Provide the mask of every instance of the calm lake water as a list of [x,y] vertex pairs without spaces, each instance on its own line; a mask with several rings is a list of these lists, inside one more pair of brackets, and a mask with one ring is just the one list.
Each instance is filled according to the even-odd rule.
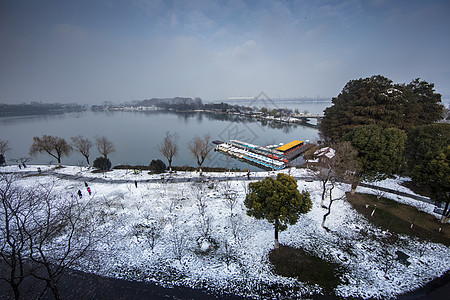
[[[174,158],[173,164],[178,166],[187,165],[196,166],[196,162],[187,148],[187,144],[193,137],[209,134],[212,140],[218,140],[227,141],[231,139],[236,139],[256,144],[263,145],[286,143],[296,139],[314,141],[318,139],[318,131],[314,128],[291,124],[283,124],[270,122],[262,123],[235,116],[217,115],[202,113],[177,113],[157,111],[153,112],[89,112],[59,115],[29,116],[0,118],[0,138],[9,141],[12,149],[5,154],[9,164],[11,159],[26,157],[34,136],[51,135],[62,137],[69,141],[72,136],[81,135],[92,140],[97,136],[105,136],[115,144],[116,152],[109,156],[113,165],[125,164],[136,165],[148,165],[152,159],[161,159],[166,163],[165,158],[157,151],[157,145],[161,143],[166,131],[178,133],[180,150],[178,156]],[[210,157],[203,166],[212,166],[248,168],[258,171],[258,168],[228,157],[218,152],[212,152]],[[307,110],[313,113],[320,113],[331,103],[301,104],[289,103],[278,107],[298,108],[301,112]],[[73,152],[71,155],[62,159],[62,164],[79,165],[85,165],[84,158],[77,152]],[[47,154],[42,153],[32,158],[31,164],[39,164],[56,163],[56,160]],[[100,155],[95,146],[91,150],[91,162]]]

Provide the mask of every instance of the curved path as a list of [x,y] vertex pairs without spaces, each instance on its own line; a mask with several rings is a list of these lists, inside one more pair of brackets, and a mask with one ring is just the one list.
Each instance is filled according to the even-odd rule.
[[[163,175],[159,178],[139,179],[109,179],[97,177],[91,177],[59,173],[52,170],[42,171],[43,172],[33,171],[7,172],[5,173],[23,174],[31,176],[43,176],[45,175],[52,176],[63,179],[93,183],[121,184],[126,183],[133,183],[136,181],[139,183],[172,183],[195,182],[207,182],[216,180],[220,181],[233,180],[243,181],[250,180],[261,180],[267,177],[265,176],[257,176],[251,175],[249,179],[246,172],[238,176],[216,176],[212,177],[208,176],[192,177],[181,177],[169,175]],[[359,186],[394,194],[429,203],[434,205],[436,203],[429,198],[392,189],[364,183],[360,183]],[[319,178],[312,176],[294,176],[295,180],[314,181],[319,181]],[[275,175],[271,176],[275,178]]]

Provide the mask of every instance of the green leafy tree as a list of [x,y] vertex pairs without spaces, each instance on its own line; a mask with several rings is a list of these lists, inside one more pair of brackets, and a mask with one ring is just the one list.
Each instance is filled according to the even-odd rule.
[[409,174],[413,180],[420,184],[426,184],[429,180],[430,175],[427,171],[428,166],[430,161],[436,157],[439,153],[443,152],[450,143],[450,124],[444,123],[438,123],[440,124],[435,124],[413,127],[408,133],[405,149],[405,154],[407,161],[407,167]]
[[345,137],[358,152],[358,159],[361,167],[360,178],[368,180],[381,180],[393,176],[401,171],[404,164],[404,152],[406,137],[405,131],[395,128],[385,128],[375,125],[366,125],[355,129]]
[[433,198],[438,201],[445,203],[445,206],[442,215],[441,222],[445,224],[450,216],[450,207],[449,209],[450,201],[450,145],[448,145],[446,149],[442,152],[438,154],[435,158],[430,161],[427,172],[430,174],[428,182],[427,182],[431,189]]
[[265,219],[274,225],[275,233],[275,248],[279,248],[278,236],[278,232],[286,230],[288,225],[292,225],[296,223],[300,214],[307,213],[312,207],[312,203],[310,198],[310,194],[306,191],[299,192],[296,180],[287,174],[279,173],[276,179],[268,177],[260,181],[249,184],[249,193],[246,197],[244,203],[247,208],[247,214],[258,219]]
[[384,128],[394,127],[407,131],[414,126],[424,124],[430,124],[442,118],[443,114],[444,108],[441,104],[441,95],[434,92],[434,85],[418,79],[416,79],[407,85],[403,84],[393,84],[392,80],[380,75],[378,75],[367,78],[349,81],[338,96],[332,99],[333,105],[324,110],[325,116],[320,125],[320,130],[325,139],[336,141],[341,140],[345,134],[360,126],[374,124]]
[[44,152],[57,159],[58,165],[61,166],[61,156],[69,155],[73,148],[67,143],[65,139],[55,136],[51,136],[43,135],[41,138],[37,137],[33,137],[33,143],[30,148],[29,155],[35,155],[38,153]]
[[446,203],[443,215],[443,219],[448,218],[449,214],[449,208],[450,188],[449,179],[450,173],[449,169],[450,143],[450,124],[444,123],[434,124],[414,127],[408,134],[406,145],[405,155],[407,160],[407,169],[413,181],[419,184],[428,185],[431,189],[433,198],[437,201]]

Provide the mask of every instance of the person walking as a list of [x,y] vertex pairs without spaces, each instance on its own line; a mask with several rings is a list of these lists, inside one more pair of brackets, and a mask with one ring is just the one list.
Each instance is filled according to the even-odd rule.
[[134,184],[135,182],[135,186],[137,189],[137,181],[135,179]]
[[90,187],[87,187],[87,192],[88,190],[89,195],[91,195],[91,191]]
[[77,193],[80,199],[82,198],[82,194],[81,190],[77,190],[79,191]]

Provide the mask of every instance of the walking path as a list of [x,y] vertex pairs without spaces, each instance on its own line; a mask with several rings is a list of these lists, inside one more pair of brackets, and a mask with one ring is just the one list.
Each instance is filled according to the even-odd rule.
[[[170,174],[162,174],[160,178],[138,179],[119,179],[83,176],[78,175],[58,173],[53,170],[47,170],[41,172],[33,171],[5,172],[9,173],[25,174],[29,176],[53,176],[62,179],[94,183],[118,184],[133,183],[136,181],[139,183],[174,183],[197,182],[207,182],[216,180],[220,181],[235,180],[241,181],[252,180],[261,180],[267,177],[265,176],[259,176],[251,175],[249,178],[246,172],[241,175],[225,176],[213,176],[185,177],[174,176]],[[366,183],[359,183],[360,186],[400,196],[406,197],[435,205],[435,201],[429,198],[392,189]],[[295,180],[315,181],[319,181],[319,178],[312,176],[294,176]]]

